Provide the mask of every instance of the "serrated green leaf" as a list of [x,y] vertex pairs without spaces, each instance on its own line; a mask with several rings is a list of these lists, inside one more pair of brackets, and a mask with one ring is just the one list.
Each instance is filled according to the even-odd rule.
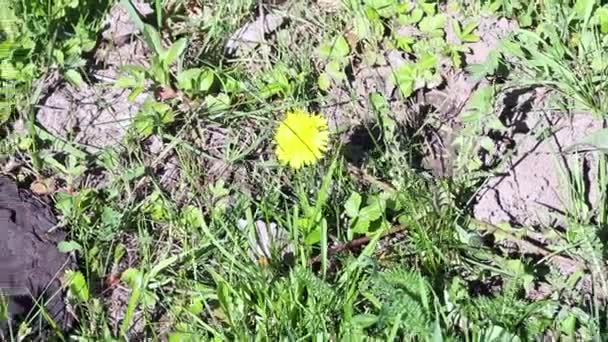
[[353,192],[347,200],[345,204],[344,205],[346,215],[351,218],[354,218],[358,216],[359,210],[360,207],[362,202],[362,198],[360,194],[356,192]]
[[443,14],[436,14],[438,15],[424,17],[419,23],[419,27],[422,32],[429,34],[433,36],[442,35],[443,33],[443,29],[447,21],[447,15]]

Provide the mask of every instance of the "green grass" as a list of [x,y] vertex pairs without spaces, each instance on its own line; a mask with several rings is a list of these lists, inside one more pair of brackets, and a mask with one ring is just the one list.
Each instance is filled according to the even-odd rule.
[[[73,280],[69,298],[79,323],[68,335],[75,340],[318,340],[461,340],[470,341],[535,340],[550,336],[558,340],[602,340],[606,333],[605,229],[608,216],[605,158],[598,158],[599,184],[587,184],[580,170],[563,171],[564,182],[571,188],[565,227],[498,227],[472,218],[471,197],[493,170],[481,169],[480,151],[493,152],[484,137],[496,126],[499,97],[508,87],[546,86],[553,90],[550,103],[570,111],[585,110],[600,118],[606,115],[606,7],[598,1],[458,1],[462,14],[474,21],[490,14],[515,20],[522,29],[507,39],[485,65],[465,66],[461,53],[467,43],[480,39],[460,21],[460,44],[445,40],[447,18],[434,1],[408,5],[396,0],[346,0],[336,13],[308,2],[290,1],[288,19],[278,32],[266,36],[264,46],[243,57],[228,59],[223,52],[227,39],[254,14],[255,1],[158,1],[150,1],[155,13],[145,24],[143,39],[151,49],[150,68],[132,68],[117,83],[135,94],[151,87],[174,87],[182,95],[160,103],[153,100],[139,113],[123,143],[94,154],[41,130],[33,115],[41,87],[35,81],[55,73],[71,83],[85,82],[87,52],[91,51],[111,3],[88,1],[14,2],[0,17],[14,21],[1,27],[2,85],[14,90],[0,98],[0,121],[3,125],[0,160],[17,159],[22,165],[15,176],[24,183],[55,176],[63,186],[51,196],[72,250],[76,251],[83,279]],[[357,166],[347,160],[345,142],[336,137],[320,163],[294,172],[276,162],[272,137],[277,123],[288,108],[301,107],[323,111],[332,102],[332,91],[341,87],[354,96],[352,69],[364,64],[375,65],[393,48],[407,54],[409,63],[392,71],[398,101],[414,103],[417,90],[432,86],[445,64],[456,70],[472,70],[489,84],[476,90],[466,110],[467,120],[458,138],[462,147],[453,177],[437,177],[417,166],[424,147],[414,120],[403,123],[391,109],[383,89],[358,99],[368,112],[360,129],[370,133],[370,143]],[[556,256],[573,260],[585,270],[565,277],[555,264]],[[258,225],[275,225],[282,235],[265,244],[255,231]],[[598,187],[599,207],[591,209],[584,198],[589,186]],[[530,299],[525,290],[548,285],[550,295],[541,300]],[[424,34],[413,37],[400,35],[395,28],[407,22]],[[541,248],[529,242],[528,232],[540,232],[551,244]],[[163,142],[161,153],[151,153],[146,145],[152,135]],[[168,182],[161,175],[174,162],[179,169],[178,177]],[[12,124],[21,118],[26,124],[26,132],[12,131]],[[582,274],[591,275],[591,289],[581,289]],[[35,334],[37,327],[20,327],[20,335]],[[524,254],[510,246],[534,248],[537,253]],[[359,116],[355,100],[344,108]],[[200,16],[187,12],[195,7]]]

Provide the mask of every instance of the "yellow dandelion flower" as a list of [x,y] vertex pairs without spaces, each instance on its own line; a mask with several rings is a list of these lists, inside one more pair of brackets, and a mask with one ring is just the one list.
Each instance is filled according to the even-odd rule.
[[316,114],[311,114],[301,109],[294,109],[287,112],[285,119],[279,125],[275,135],[276,149],[276,154],[280,162],[293,168],[298,169],[305,165],[312,164],[322,157],[327,148],[329,138],[329,134],[327,120],[323,116]]

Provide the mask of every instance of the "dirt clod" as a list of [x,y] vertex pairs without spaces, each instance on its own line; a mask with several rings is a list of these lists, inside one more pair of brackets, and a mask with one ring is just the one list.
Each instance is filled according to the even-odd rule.
[[[126,65],[137,65],[146,67],[149,56],[149,51],[143,42],[135,36],[137,30],[123,7],[116,4],[108,14],[106,28],[101,34],[103,39],[100,45],[95,51],[94,61],[87,71],[86,82],[77,87],[67,84],[52,88],[43,102],[37,114],[37,121],[51,133],[60,137],[83,145],[90,152],[96,152],[100,149],[118,144],[127,131],[133,118],[143,103],[151,94],[144,92],[131,101],[128,98],[130,93],[129,89],[121,89],[113,84],[121,75],[121,68]],[[150,9],[142,6],[137,8],[143,13],[149,13]]]
[[507,159],[497,176],[491,178],[481,192],[475,210],[475,217],[492,223],[509,222],[521,225],[534,226],[562,225],[565,219],[564,214],[572,211],[571,185],[570,178],[573,173],[583,169],[581,177],[587,188],[581,199],[590,209],[596,207],[598,199],[597,152],[591,152],[576,154],[564,152],[567,148],[581,141],[588,135],[602,128],[601,121],[586,113],[576,114],[570,118],[564,113],[555,113],[550,117],[542,115],[531,115],[527,122],[529,128],[535,127],[534,132],[545,132],[546,135],[517,134],[514,138],[517,151]]

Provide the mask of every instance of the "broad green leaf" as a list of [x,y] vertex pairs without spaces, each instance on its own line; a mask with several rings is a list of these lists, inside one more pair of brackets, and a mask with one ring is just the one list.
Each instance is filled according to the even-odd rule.
[[593,12],[593,9],[596,4],[597,0],[577,0],[574,6],[574,9],[579,18],[583,18],[584,24],[586,25],[589,21]]
[[398,4],[395,0],[365,0],[365,5],[369,8],[374,10],[379,16],[383,18],[387,18],[391,17],[395,15],[399,9]]
[[84,83],[84,81],[81,75],[78,71],[71,69],[70,69],[66,71],[64,75],[68,81],[69,82],[73,85],[77,87],[81,87]]
[[127,284],[129,288],[133,290],[136,289],[141,288],[143,285],[143,275],[138,269],[132,268],[130,268],[122,272],[121,279],[121,280]]
[[344,205],[346,215],[351,218],[354,218],[358,216],[359,210],[360,207],[362,202],[362,198],[360,194],[356,192],[353,192],[348,199]]
[[356,234],[365,234],[369,232],[371,222],[362,218],[357,218],[354,223],[352,227],[352,232]]
[[117,87],[126,88],[133,88],[139,85],[138,80],[131,76],[122,76],[114,83]]
[[191,91],[195,89],[196,81],[202,73],[202,69],[198,68],[191,68],[193,69],[188,69],[181,72],[176,76],[177,84],[178,88],[185,91]]
[[322,58],[326,59],[331,60],[341,59],[347,56],[350,52],[350,47],[347,41],[344,36],[340,35],[333,40],[329,42],[323,43],[319,49],[319,54]]
[[351,322],[352,323],[358,326],[363,329],[367,328],[373,325],[379,321],[379,317],[375,315],[371,314],[360,314],[353,316]]
[[0,79],[3,80],[14,80],[18,79],[19,75],[20,74],[18,69],[11,63],[7,60],[5,60],[1,62],[0,67]]
[[328,63],[325,68],[325,73],[333,79],[337,81],[342,81],[346,79],[346,75],[343,70],[342,64],[338,61],[334,60]]
[[438,60],[437,56],[429,53],[427,53],[420,57],[416,64],[416,66],[419,72],[430,71],[428,70],[433,70],[437,67],[438,61]]
[[163,59],[165,64],[165,66],[169,66],[183,53],[186,48],[188,44],[188,40],[185,38],[180,38],[180,39],[173,43],[169,49],[166,52]]
[[203,92],[208,92],[211,88],[213,85],[215,81],[215,77],[214,73],[210,70],[204,70],[200,76],[199,74],[198,81],[198,91]]
[[375,197],[370,200],[371,203],[360,210],[357,216],[360,219],[368,221],[373,221],[379,219],[384,214],[385,208],[384,201],[376,197]]
[[69,290],[71,294],[81,302],[86,302],[89,298],[89,292],[88,285],[82,273],[77,271],[66,271],[66,278],[68,285]]
[[149,114],[138,113],[135,118],[133,124],[135,128],[139,135],[143,137],[147,137],[151,135],[154,131],[155,127],[155,121],[153,116]]
[[161,38],[157,30],[153,27],[148,24],[144,24],[144,33],[143,31],[144,38],[147,43],[158,56],[161,56],[165,54],[165,49],[162,44]]
[[416,70],[414,64],[408,63],[403,65],[393,72],[392,76],[395,84],[399,87],[401,94],[405,97],[409,97],[412,93],[414,89],[414,85],[416,78]]
[[594,16],[596,18],[597,22],[600,26],[600,28],[601,32],[605,34],[608,33],[608,7],[603,7],[598,9],[597,9]]
[[592,147],[608,155],[608,128],[605,128],[592,133],[586,137],[586,138],[579,142],[566,149],[567,152],[575,151],[576,150],[583,146]]
[[144,30],[145,25],[138,12],[136,8],[132,5],[130,0],[120,0],[120,4],[125,8],[129,15],[131,20],[137,29],[141,32],[145,31]]
[[479,141],[479,146],[480,146],[487,151],[492,154],[495,150],[495,144],[493,140],[489,137],[487,136],[483,136]]
[[221,93],[215,96],[209,95],[205,97],[205,103],[207,107],[209,112],[219,112],[230,108],[231,104],[231,100],[229,96],[225,93]]
[[317,80],[317,84],[320,90],[327,91],[331,86],[331,82],[330,78],[327,73],[324,72],[320,74]]
[[320,227],[313,229],[310,233],[306,235],[305,239],[305,243],[308,245],[312,245],[316,244],[321,241],[321,236],[322,232],[321,227]]
[[412,52],[412,46],[415,42],[415,38],[408,36],[397,36],[399,35],[395,36],[395,46],[400,49],[406,52]]
[[418,5],[427,15],[432,16],[436,14],[436,3],[434,2],[424,2],[418,1]]
[[460,41],[464,43],[471,43],[479,41],[480,37],[474,34],[473,31],[477,28],[478,24],[474,21],[466,24],[462,28],[460,22],[454,20],[452,26],[453,24],[453,29]]
[[436,14],[438,15],[424,17],[419,23],[419,27],[422,32],[429,34],[433,36],[442,35],[443,33],[443,29],[445,26],[447,19],[447,15],[443,14]]
[[58,250],[62,253],[69,253],[73,251],[80,251],[82,250],[82,246],[76,242],[74,241],[60,241],[57,246]]
[[574,314],[570,314],[563,319],[559,322],[559,328],[561,332],[569,336],[574,336],[576,331],[577,319],[575,315]]

